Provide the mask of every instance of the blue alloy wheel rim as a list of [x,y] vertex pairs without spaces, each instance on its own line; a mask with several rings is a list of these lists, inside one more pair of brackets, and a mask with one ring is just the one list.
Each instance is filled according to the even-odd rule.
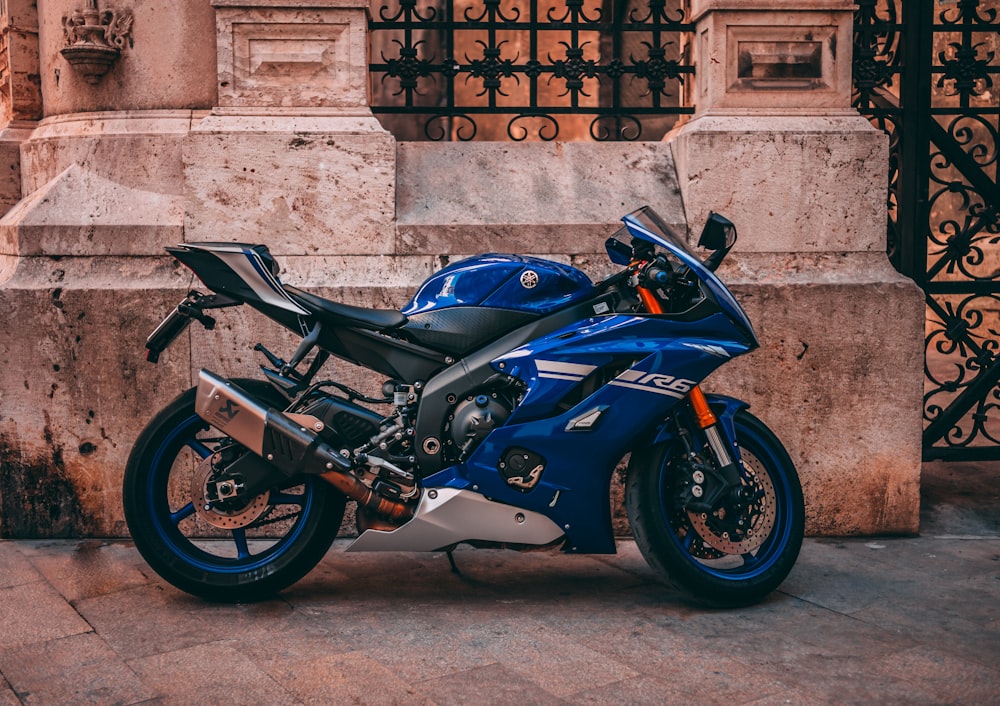
[[719,579],[727,581],[741,582],[758,577],[768,571],[782,556],[790,538],[792,524],[789,513],[792,501],[792,495],[785,477],[771,470],[780,467],[780,462],[767,450],[767,446],[751,428],[741,427],[739,433],[741,450],[757,457],[770,479],[775,491],[776,514],[774,526],[770,535],[757,550],[756,556],[749,554],[742,555],[744,563],[736,568],[720,569],[705,564],[689,552],[696,533],[689,523],[687,538],[680,538],[671,521],[670,503],[671,497],[668,463],[670,456],[666,458],[660,469],[659,490],[659,499],[662,517],[666,518],[667,532],[670,540],[681,552],[686,560],[698,570]]
[[171,431],[157,449],[148,471],[146,504],[153,526],[161,540],[184,562],[203,571],[221,574],[236,574],[257,569],[272,563],[292,547],[302,532],[313,505],[313,479],[306,477],[299,483],[305,487],[301,495],[283,495],[283,499],[300,498],[301,502],[280,504],[298,504],[302,509],[290,531],[272,546],[257,555],[249,555],[244,530],[238,530],[231,532],[239,555],[236,559],[212,555],[197,547],[179,529],[178,524],[194,512],[189,504],[172,513],[166,501],[168,482],[172,466],[181,449],[186,446],[204,459],[211,451],[195,437],[197,433],[209,427],[198,415],[192,415]]

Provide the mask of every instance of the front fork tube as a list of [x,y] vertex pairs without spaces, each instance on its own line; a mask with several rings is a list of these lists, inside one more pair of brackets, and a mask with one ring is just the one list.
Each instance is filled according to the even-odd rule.
[[688,509],[695,512],[711,512],[728,493],[739,492],[743,488],[738,463],[730,444],[727,440],[729,436],[720,421],[711,409],[701,388],[695,385],[688,394],[688,399],[698,425],[704,433],[710,450],[715,459],[714,482],[706,483],[705,494],[688,504]]

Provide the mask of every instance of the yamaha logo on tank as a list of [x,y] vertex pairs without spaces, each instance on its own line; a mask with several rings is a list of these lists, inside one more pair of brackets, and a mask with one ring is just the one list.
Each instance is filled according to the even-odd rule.
[[529,289],[536,287],[539,281],[539,276],[534,270],[525,270],[520,277],[520,283],[524,288]]

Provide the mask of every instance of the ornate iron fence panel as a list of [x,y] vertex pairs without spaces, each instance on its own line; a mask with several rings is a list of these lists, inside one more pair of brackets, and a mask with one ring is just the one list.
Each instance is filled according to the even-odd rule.
[[369,27],[372,53],[372,109],[399,140],[521,140],[530,139],[659,140],[680,115],[694,113],[682,96],[694,68],[684,59],[692,24],[686,23],[680,0],[389,0],[375,7]]
[[984,0],[856,0],[854,60],[855,106],[890,135],[889,254],[896,267],[924,288],[927,306],[925,341],[924,458],[1000,459],[1000,191],[997,184],[998,126],[1000,110],[1000,1]]

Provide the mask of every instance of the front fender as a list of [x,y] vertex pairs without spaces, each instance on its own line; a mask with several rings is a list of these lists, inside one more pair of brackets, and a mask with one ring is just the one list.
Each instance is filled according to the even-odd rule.
[[[706,398],[711,408],[719,420],[730,445],[734,450],[735,460],[739,461],[739,450],[736,442],[735,423],[734,419],[738,412],[745,409],[749,409],[750,405],[744,401],[728,396],[706,393]],[[677,436],[670,425],[664,424],[660,428],[655,439],[654,444],[672,440]]]

